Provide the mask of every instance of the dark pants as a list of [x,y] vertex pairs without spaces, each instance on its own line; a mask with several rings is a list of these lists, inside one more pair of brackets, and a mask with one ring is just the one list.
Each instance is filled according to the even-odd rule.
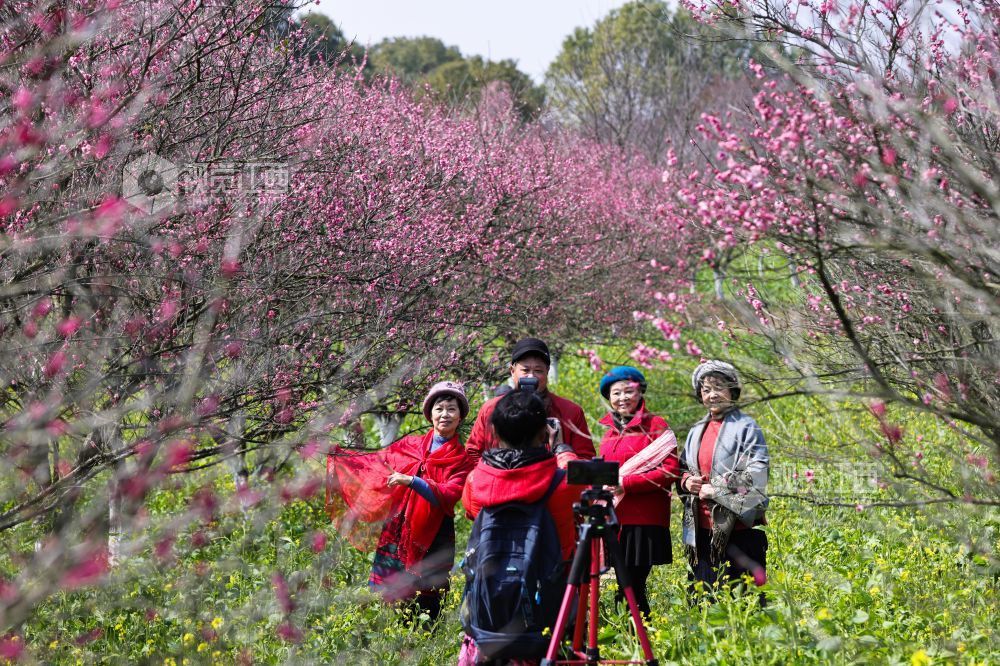
[[[643,566],[627,565],[626,567],[640,612],[648,619],[651,612],[647,594],[647,580],[652,568],[651,566]],[[616,604],[624,602],[624,592],[620,587],[616,595]]]
[[440,614],[443,600],[449,589],[450,572],[455,556],[455,537],[454,518],[446,517],[428,549],[427,554],[421,564],[421,576],[414,581],[415,595],[404,606],[402,618],[406,624],[412,624],[423,612],[430,618],[424,625],[425,630],[434,625]]
[[766,532],[756,529],[736,530],[732,531],[722,562],[713,562],[711,555],[711,534],[710,530],[699,527],[696,536],[698,562],[689,576],[693,588],[694,582],[700,581],[707,586],[714,586],[718,583],[734,584],[740,582],[744,574],[748,574],[759,584],[763,584],[768,544]]

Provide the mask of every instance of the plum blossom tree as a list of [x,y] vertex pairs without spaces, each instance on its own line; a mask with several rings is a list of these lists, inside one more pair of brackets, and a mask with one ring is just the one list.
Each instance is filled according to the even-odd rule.
[[[702,311],[718,322],[735,350],[752,346],[782,361],[779,372],[762,370],[762,392],[822,394],[840,402],[868,400],[880,434],[869,450],[883,461],[910,501],[997,504],[996,466],[1000,452],[1000,371],[996,331],[1000,323],[998,293],[998,127],[997,64],[1000,53],[997,4],[990,2],[853,2],[751,0],[684,3],[702,19],[799,54],[793,61],[772,52],[784,71],[771,73],[755,65],[758,90],[749,109],[703,116],[699,130],[712,167],[702,172],[666,172],[671,215],[695,220],[711,237],[701,256],[730,289],[724,301]],[[948,479],[921,463],[916,446],[897,419],[919,413],[930,415],[955,434],[939,451],[961,472]]]
[[[655,223],[659,178],[653,169],[568,133],[523,124],[504,90],[487,90],[474,113],[463,115],[416,100],[395,80],[366,83],[358,70],[309,59],[312,34],[287,22],[288,7],[256,2],[198,5],[171,0],[44,4],[25,0],[2,8],[0,83],[10,103],[0,109],[0,276],[0,380],[3,386],[0,491],[0,530],[34,537],[37,551],[16,557],[16,575],[1,581],[0,633],[15,630],[49,595],[100,581],[116,561],[139,552],[167,564],[179,542],[201,549],[228,513],[246,515],[242,528],[251,539],[289,502],[311,498],[323,481],[313,456],[364,410],[407,410],[429,381],[442,377],[486,378],[495,369],[498,341],[526,333],[583,336],[621,318],[624,306],[605,287],[610,276],[626,267],[653,287],[670,276],[647,266],[651,255],[670,252],[679,231]],[[152,495],[222,463],[234,471],[228,491],[203,486],[176,512],[154,517],[145,504]],[[283,632],[293,638],[300,631],[288,621]]]

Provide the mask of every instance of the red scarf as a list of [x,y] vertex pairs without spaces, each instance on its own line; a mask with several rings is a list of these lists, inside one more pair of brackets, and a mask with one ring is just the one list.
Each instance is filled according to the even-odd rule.
[[[446,515],[452,515],[466,477],[474,465],[456,436],[444,443],[433,453],[428,452],[434,431],[421,435],[408,436],[378,451],[366,453],[349,452],[336,447],[328,457],[327,508],[339,531],[359,549],[369,551],[383,544],[378,539],[397,538],[382,529],[386,521],[401,512],[404,516],[403,527],[397,543],[399,556],[408,571],[413,571],[426,554]],[[423,478],[431,488],[438,502],[436,507],[407,486],[387,487],[386,480],[393,471]]]

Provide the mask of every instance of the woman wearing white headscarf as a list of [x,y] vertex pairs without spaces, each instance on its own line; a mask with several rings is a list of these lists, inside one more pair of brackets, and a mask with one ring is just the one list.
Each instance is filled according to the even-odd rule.
[[765,532],[754,527],[764,523],[764,514],[769,500],[765,493],[769,470],[769,454],[761,429],[754,419],[740,411],[737,404],[742,388],[738,371],[729,363],[713,360],[698,365],[691,377],[695,398],[708,409],[708,414],[689,431],[681,460],[684,471],[681,482],[685,503],[683,526],[683,540],[692,571],[691,580],[713,585],[722,578],[737,580],[748,573],[759,587],[766,581],[766,563],[767,539]]

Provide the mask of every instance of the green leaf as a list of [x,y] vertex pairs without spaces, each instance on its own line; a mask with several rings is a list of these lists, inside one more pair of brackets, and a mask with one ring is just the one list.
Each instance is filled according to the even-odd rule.
[[825,652],[837,652],[842,646],[843,641],[841,637],[837,636],[831,636],[821,640],[817,645],[818,649]]
[[867,622],[869,618],[869,614],[864,610],[858,609],[855,613],[851,621],[856,624],[861,624]]
[[707,611],[707,619],[709,624],[716,626],[723,625],[728,623],[728,615],[725,609],[718,605],[714,605]]
[[849,594],[853,590],[852,585],[850,581],[846,579],[840,579],[840,581],[836,584],[835,589],[842,592]]
[[764,638],[770,641],[779,641],[784,637],[784,633],[780,626],[771,624],[764,627],[761,633]]

